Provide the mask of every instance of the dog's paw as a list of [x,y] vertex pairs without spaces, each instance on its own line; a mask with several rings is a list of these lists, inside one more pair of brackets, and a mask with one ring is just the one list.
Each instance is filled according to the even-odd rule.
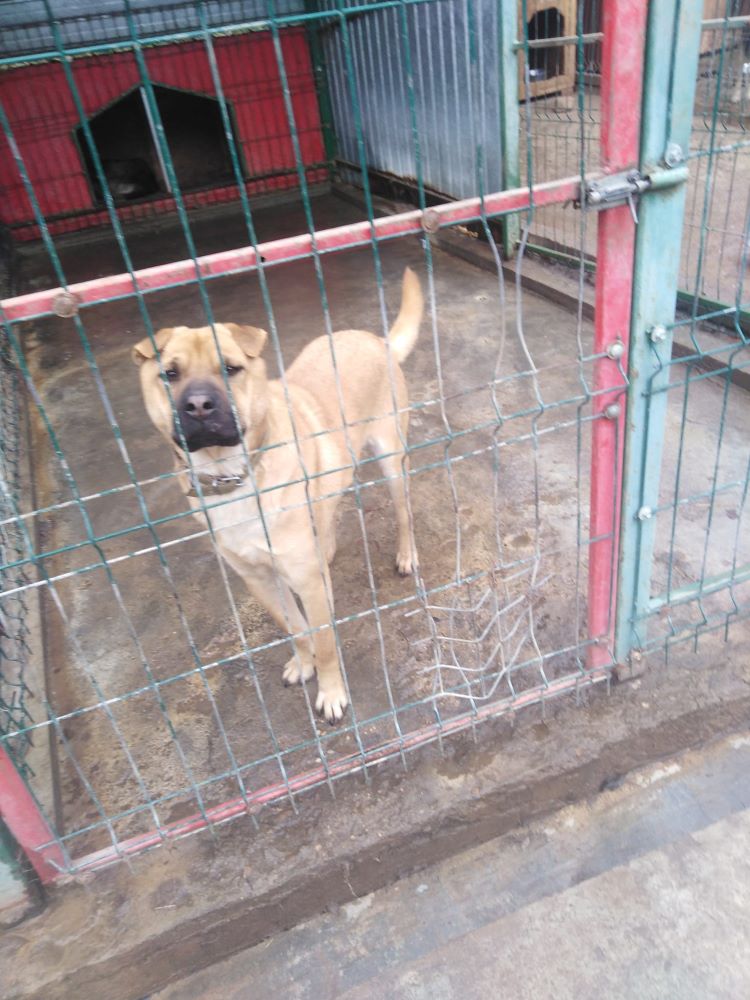
[[286,664],[283,670],[283,681],[285,686],[289,686],[301,683],[308,680],[313,676],[314,670],[314,666],[312,660],[303,658],[300,653],[290,659]]
[[403,576],[408,576],[417,568],[418,562],[415,553],[410,550],[399,550],[396,559],[396,567],[399,574]]
[[332,725],[342,719],[348,704],[348,700],[343,682],[339,680],[323,689],[319,688],[315,705],[316,711]]

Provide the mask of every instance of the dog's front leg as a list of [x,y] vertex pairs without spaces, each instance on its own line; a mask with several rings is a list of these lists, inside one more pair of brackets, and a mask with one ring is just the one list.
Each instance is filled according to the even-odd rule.
[[334,631],[331,622],[333,605],[330,576],[326,565],[322,572],[318,569],[312,570],[301,579],[292,583],[300,597],[310,628],[314,630],[312,634],[316,672],[318,676],[318,691],[315,708],[332,724],[341,719],[348,704],[348,700],[340,666]]
[[309,631],[310,626],[300,612],[289,586],[281,577],[265,566],[259,566],[250,574],[242,572],[243,578],[248,589],[252,595],[269,613],[280,627],[292,634],[296,654],[285,664],[283,674],[284,684],[295,684],[311,678],[314,672],[313,661],[313,646]]

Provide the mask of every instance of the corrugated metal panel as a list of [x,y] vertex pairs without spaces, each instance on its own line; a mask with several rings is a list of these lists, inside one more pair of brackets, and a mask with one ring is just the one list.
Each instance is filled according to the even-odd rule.
[[[65,47],[76,47],[128,39],[130,35],[123,0],[50,0],[48,5],[59,26]],[[0,56],[26,55],[55,49],[52,30],[47,17],[47,5],[39,0],[0,0]],[[134,14],[139,36],[144,38],[200,28],[198,3],[181,0],[131,0],[130,7]],[[203,6],[209,26],[218,26],[266,17],[268,12],[267,0],[205,0]],[[304,0],[275,0],[274,9],[278,16],[304,11]]]
[[[405,8],[407,31],[402,30],[401,9],[366,12],[349,22],[349,56],[354,71],[350,79],[347,73],[347,49],[340,23],[325,31],[325,45],[339,156],[360,164],[354,98],[361,111],[361,128],[367,166],[413,180],[417,175],[416,146],[411,116],[407,66],[410,59],[413,73],[413,102],[425,185],[458,198],[501,188],[500,91],[498,0],[443,0]],[[335,9],[335,0],[323,0],[323,9]]]

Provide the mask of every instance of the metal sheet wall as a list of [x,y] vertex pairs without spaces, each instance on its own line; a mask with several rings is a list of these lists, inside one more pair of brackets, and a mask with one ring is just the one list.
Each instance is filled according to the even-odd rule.
[[[410,179],[417,178],[417,140],[425,185],[456,198],[501,189],[502,145],[500,135],[500,78],[498,0],[442,0],[438,2],[364,13],[359,18],[349,20],[348,31],[338,22],[323,34],[339,158],[361,165],[357,116],[358,104],[366,166]],[[337,0],[322,0],[321,9],[335,9]],[[408,83],[409,61],[413,75],[413,86]],[[350,60],[352,75],[345,73]]]
[[[0,5],[0,56],[22,56],[55,48],[53,32],[48,13],[54,18],[66,47],[76,47],[120,40],[128,40],[131,36],[124,0],[4,0]],[[269,0],[203,0],[202,4],[180,0],[130,0],[129,7],[139,39],[146,39],[175,32],[198,29],[201,24],[201,8],[207,25],[226,25],[269,16]],[[304,10],[304,0],[274,0],[272,8],[277,17]]]

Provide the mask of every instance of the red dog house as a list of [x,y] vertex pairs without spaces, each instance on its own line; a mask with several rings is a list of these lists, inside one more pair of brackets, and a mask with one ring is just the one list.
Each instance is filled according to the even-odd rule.
[[[2,101],[18,151],[38,197],[40,209],[53,233],[82,229],[108,220],[102,194],[82,130],[80,117],[59,60],[6,68],[0,78]],[[159,153],[135,55],[130,51],[74,59],[70,64],[78,93],[122,218],[134,218],[172,210],[175,204],[168,176]],[[205,46],[200,41],[149,47],[143,50],[178,183],[187,208],[236,199],[239,192]],[[299,182],[277,60],[270,32],[256,32],[216,38],[213,46],[247,191],[250,195],[294,188]],[[315,84],[306,32],[293,26],[281,34],[283,57],[307,181],[325,180],[327,172]],[[0,222],[11,229],[16,239],[37,238],[38,230],[19,166],[7,141],[0,142]]]

